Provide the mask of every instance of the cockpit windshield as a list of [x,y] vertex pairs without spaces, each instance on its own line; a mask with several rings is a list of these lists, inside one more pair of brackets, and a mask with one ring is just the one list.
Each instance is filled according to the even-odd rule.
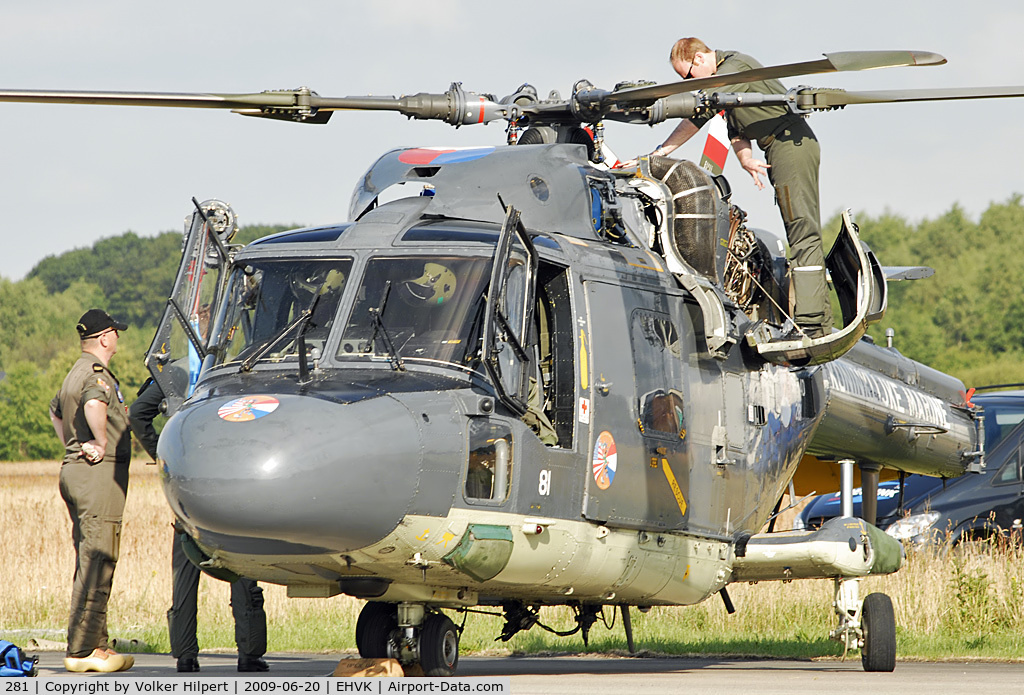
[[[265,349],[265,359],[278,360],[297,355],[297,333],[304,328],[307,351],[322,350],[333,324],[352,264],[352,259],[282,259],[250,262],[235,269],[229,282],[223,316],[213,343],[217,364],[242,361]],[[312,310],[308,320],[287,330],[307,310]]]
[[[472,368],[479,357],[484,296],[490,273],[490,259],[435,256],[380,257],[369,260],[360,284],[352,313],[346,326],[337,354],[339,358],[385,356],[392,360],[425,359],[455,363]],[[380,321],[374,318],[378,311]]]

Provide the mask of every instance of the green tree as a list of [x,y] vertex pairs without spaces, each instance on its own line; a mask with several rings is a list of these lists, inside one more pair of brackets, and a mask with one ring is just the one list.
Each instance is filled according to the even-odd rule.
[[28,361],[44,370],[54,357],[78,338],[74,326],[85,311],[94,306],[102,307],[106,302],[98,286],[77,280],[60,293],[50,294],[39,279],[32,278],[17,282],[0,279],[0,341],[0,372],[19,361]]
[[30,362],[20,361],[11,366],[0,383],[0,460],[35,460],[60,458],[63,454],[63,449],[56,435],[49,417],[49,403],[56,391],[53,378]]
[[925,280],[889,283],[889,305],[884,319],[870,330],[876,341],[882,341],[887,326],[896,330],[896,345],[905,355],[958,377],[970,385],[1024,381],[1024,309],[1019,300],[1024,278],[1024,259],[1019,252],[1017,239],[1024,222],[1024,206],[1018,194],[1004,203],[994,203],[973,223],[958,205],[937,218],[913,225],[892,214],[858,220],[862,238],[873,248],[883,265],[926,265],[935,269],[935,275]]
[[[50,294],[63,293],[77,282],[88,282],[99,287],[104,300],[104,308],[112,315],[134,326],[156,325],[164,309],[180,262],[182,235],[176,232],[164,232],[152,237],[140,237],[132,231],[121,235],[102,239],[89,248],[84,248],[45,258],[28,273],[28,279],[39,279]],[[284,230],[283,226],[255,225],[241,228],[232,243],[245,244],[264,236]]]

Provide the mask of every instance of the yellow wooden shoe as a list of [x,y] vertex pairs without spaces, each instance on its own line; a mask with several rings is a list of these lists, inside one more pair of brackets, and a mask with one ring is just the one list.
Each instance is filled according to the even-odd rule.
[[130,667],[124,656],[115,653],[111,654],[97,648],[90,656],[81,658],[75,657],[65,657],[64,664],[67,671],[75,673],[92,672],[108,673],[126,670]]
[[133,656],[129,654],[120,654],[112,649],[108,648],[104,651],[109,655],[118,655],[122,657],[125,662],[125,666],[118,670],[124,671],[129,669],[133,667],[135,662]]

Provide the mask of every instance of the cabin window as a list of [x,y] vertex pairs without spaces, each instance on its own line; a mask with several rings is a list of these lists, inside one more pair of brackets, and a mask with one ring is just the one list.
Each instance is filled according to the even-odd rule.
[[684,402],[681,393],[673,389],[667,392],[660,390],[653,393],[645,394],[641,406],[641,420],[643,429],[646,434],[676,438],[681,438],[685,434],[684,421]]
[[668,315],[646,310],[636,310],[632,316],[631,335],[637,393],[637,423],[644,435],[673,440],[685,438],[685,400],[683,394],[678,388],[682,383],[681,341],[678,329]]
[[482,418],[471,418],[470,422],[468,463],[466,473],[464,494],[468,500],[479,501],[504,502],[508,497],[511,486],[512,462],[512,436],[510,428],[505,424]]

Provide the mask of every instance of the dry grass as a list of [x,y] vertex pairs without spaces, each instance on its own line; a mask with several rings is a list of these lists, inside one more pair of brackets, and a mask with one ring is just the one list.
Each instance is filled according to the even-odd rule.
[[[5,557],[0,565],[0,630],[29,630],[55,636],[65,629],[74,567],[74,557],[68,514],[58,489],[59,462],[0,463],[0,528],[8,529]],[[165,501],[156,466],[133,462],[125,513],[120,559],[116,571],[108,618],[111,636],[145,641],[151,648],[167,651],[166,612],[171,600],[171,570],[172,516]],[[272,648],[282,648],[304,633],[309,625],[338,625],[338,630],[324,636],[332,649],[351,647],[351,631],[343,628],[353,624],[362,602],[349,598],[288,600],[284,587],[264,585]],[[229,585],[203,576],[199,607],[200,643],[203,648],[233,648],[233,624],[229,604]]]
[[[882,591],[892,596],[897,614],[899,653],[903,656],[938,659],[945,656],[1015,658],[1024,647],[1024,554],[1019,547],[983,542],[950,551],[912,553],[899,574],[865,579],[860,593]],[[728,587],[738,613],[729,616],[717,598],[689,608],[656,608],[646,614],[633,613],[638,648],[669,653],[706,652],[808,657],[839,654],[840,646],[825,639],[833,626],[831,581],[804,581],[785,584],[774,582]],[[6,530],[4,559],[0,565],[0,634],[25,631],[57,639],[65,627],[73,569],[70,523],[58,490],[59,463],[0,463],[0,527]],[[109,623],[113,637],[141,639],[151,650],[168,651],[165,613],[171,601],[171,520],[155,465],[132,464],[121,552],[110,607]],[[284,587],[265,585],[271,651],[353,650],[353,627],[362,602],[345,596],[323,599],[288,599]],[[537,628],[506,643],[492,641],[502,626],[499,619],[473,615],[463,636],[464,651],[582,651],[581,637],[557,638]],[[199,609],[200,645],[205,649],[234,649],[228,584],[204,577]],[[591,650],[623,649],[624,640],[620,619],[608,633],[598,622],[591,635]],[[542,621],[561,631],[574,625],[568,608],[543,609]]]

